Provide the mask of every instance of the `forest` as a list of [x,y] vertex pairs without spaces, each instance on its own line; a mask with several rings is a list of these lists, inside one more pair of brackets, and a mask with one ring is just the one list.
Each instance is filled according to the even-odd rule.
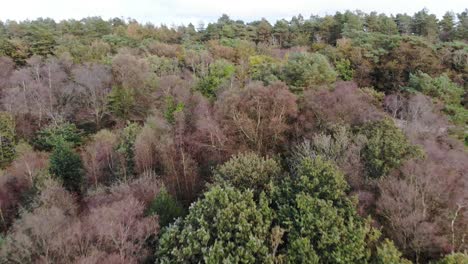
[[349,11],[306,18],[301,15],[271,23],[265,19],[248,22],[232,19],[226,14],[210,24],[172,26],[144,24],[132,19],[91,17],[58,21],[49,18],[21,21],[0,21],[0,263],[74,263],[78,264],[171,263],[275,263],[468,264],[468,9],[450,12],[439,18],[425,8],[416,13],[390,15]]

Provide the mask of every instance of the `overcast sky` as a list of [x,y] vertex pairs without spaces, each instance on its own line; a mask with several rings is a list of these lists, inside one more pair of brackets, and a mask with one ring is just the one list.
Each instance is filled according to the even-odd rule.
[[319,0],[212,0],[0,0],[0,20],[17,20],[34,19],[38,17],[48,17],[58,20],[70,18],[79,19],[90,16],[100,16],[106,19],[114,17],[134,18],[141,22],[150,22],[157,25],[163,23],[169,25],[178,25],[183,24],[215,21],[221,14],[226,13],[233,19],[240,19],[247,22],[264,17],[273,22],[280,18],[289,18],[300,13],[306,18],[313,14],[333,14],[337,11],[354,10],[361,10],[366,12],[375,11],[389,14],[404,13],[412,14],[425,7],[440,17],[447,11],[461,12],[468,7],[468,0]]

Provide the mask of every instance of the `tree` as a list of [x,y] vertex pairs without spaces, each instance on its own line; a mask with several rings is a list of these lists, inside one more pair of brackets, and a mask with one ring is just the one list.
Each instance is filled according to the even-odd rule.
[[264,154],[270,153],[284,146],[287,141],[287,135],[291,128],[290,123],[297,113],[296,96],[290,92],[285,84],[278,82],[266,87],[258,83],[254,83],[243,89],[234,89],[226,91],[216,103],[216,114],[223,131],[230,141],[229,151],[236,152],[244,150],[249,150]]
[[127,123],[127,125],[122,131],[120,135],[120,141],[117,147],[117,151],[120,155],[120,162],[121,176],[125,181],[131,178],[135,173],[135,141],[139,132],[141,128],[137,123]]
[[82,162],[80,156],[73,151],[69,143],[68,143],[63,139],[59,139],[56,143],[53,151],[50,157],[50,167],[49,169],[50,173],[62,181],[64,187],[69,191],[79,193],[82,191],[84,180],[84,172]]
[[396,248],[394,244],[391,240],[385,239],[383,243],[379,246],[377,248],[377,253],[373,262],[371,263],[380,264],[411,264],[411,261],[410,261],[406,259],[402,258],[402,253]]
[[444,257],[444,258],[436,262],[438,264],[456,264],[461,263],[459,264],[464,264],[468,263],[468,255],[465,253],[454,253]]
[[205,193],[203,198],[194,203],[190,208],[188,215],[183,219],[177,221],[166,229],[160,239],[157,255],[159,263],[188,262],[200,262],[215,263],[226,261],[233,263],[251,263],[268,261],[269,251],[267,243],[269,236],[269,230],[271,222],[271,209],[268,208],[264,195],[261,195],[259,203],[254,201],[253,191],[240,191],[230,187],[223,188],[215,186]]
[[17,146],[16,153],[17,157],[4,171],[0,178],[0,230],[5,231],[9,228],[16,218],[21,207],[29,206],[30,201],[33,199],[36,193],[38,183],[42,181],[46,173],[48,165],[48,157],[46,153],[34,152],[30,146],[21,144]]
[[454,23],[455,18],[455,14],[452,12],[446,12],[443,17],[441,21],[439,22],[441,29],[440,36],[441,40],[446,41],[450,41],[454,38],[455,28],[455,21]]
[[[312,258],[309,263],[365,263],[370,259],[371,255],[369,246],[378,236],[368,223],[357,214],[355,205],[346,195],[347,185],[343,175],[334,165],[318,156],[314,159],[308,157],[296,162],[297,166],[293,172],[293,177],[287,178],[277,187],[272,199],[272,206],[276,212],[275,222],[288,232],[284,235],[286,239],[279,254],[285,254],[286,259],[295,260]],[[319,259],[315,262],[311,260]]]
[[84,147],[84,151],[81,153],[85,170],[88,185],[93,185],[97,187],[99,183],[107,183],[113,180],[118,168],[118,154],[116,151],[116,146],[118,142],[117,135],[108,130],[101,130],[93,135],[92,140]]
[[286,83],[294,88],[299,88],[306,89],[322,85],[327,85],[333,83],[336,79],[337,75],[325,56],[317,53],[296,53],[291,55],[287,63],[284,65],[282,78]]
[[82,143],[82,132],[73,123],[65,122],[59,123],[53,123],[37,132],[36,137],[33,142],[33,145],[39,150],[47,151],[51,151],[59,141],[64,141],[72,147],[76,147]]
[[211,99],[215,98],[221,85],[229,81],[233,75],[235,71],[234,66],[228,62],[224,60],[217,60],[209,66],[208,74],[202,77],[198,83],[196,89],[202,93],[206,97]]
[[8,83],[9,85],[9,80],[14,70],[14,65],[15,67],[13,60],[8,57],[0,57],[0,67],[2,70],[0,73],[0,93],[3,94],[4,89],[7,88]]
[[427,9],[424,9],[414,14],[412,24],[412,32],[418,35],[425,36],[431,39],[435,39],[437,37],[439,29],[438,25],[438,21],[436,15],[432,14],[429,14]]
[[214,177],[215,183],[225,185],[229,185],[241,190],[245,190],[249,189],[253,190],[254,194],[258,195],[262,192],[271,193],[272,184],[278,183],[281,178],[282,170],[278,162],[271,158],[264,158],[252,153],[246,153],[244,154],[240,154],[233,157],[215,170]]
[[380,121],[370,122],[363,125],[360,131],[366,136],[368,140],[364,148],[362,153],[369,176],[373,178],[378,178],[385,175],[402,164],[402,162],[412,157],[416,157],[421,154],[421,150],[410,144],[405,136],[400,129],[395,126],[393,120],[389,119],[384,119]]
[[278,43],[279,47],[287,47],[290,45],[289,40],[289,30],[288,23],[287,21],[283,19],[284,20],[278,20],[275,24],[273,28],[273,35]]
[[263,55],[256,55],[249,58],[249,70],[250,78],[253,80],[263,81],[264,85],[268,85],[273,83],[279,80],[278,77],[280,74],[280,66],[278,61],[271,57]]
[[5,112],[0,112],[0,168],[3,168],[11,162],[15,157],[15,123],[13,117],[9,113]]
[[409,87],[421,92],[426,95],[441,99],[444,103],[449,104],[460,104],[463,93],[463,89],[456,84],[452,82],[448,76],[444,74],[438,77],[434,78],[427,74],[422,72],[418,72],[414,74],[410,74],[410,78],[408,84]]
[[77,112],[76,109],[74,87],[70,85],[67,72],[63,62],[55,58],[51,58],[44,60],[40,57],[34,56],[27,60],[27,66],[17,70],[13,74],[11,78],[12,87],[6,90],[3,98],[3,105],[16,115],[29,115],[36,118],[36,122],[40,125],[45,121],[51,120],[57,122],[62,119],[72,116]]
[[144,177],[129,183],[122,183],[103,189],[98,189],[79,200],[88,209],[79,212],[75,196],[66,190],[57,182],[48,180],[30,210],[23,210],[7,236],[5,243],[0,250],[0,258],[2,263],[33,263],[38,261],[52,263],[66,262],[71,263],[93,263],[97,262],[106,263],[138,263],[151,261],[151,245],[159,230],[157,216],[145,216],[145,209],[149,202],[158,192],[160,184],[155,178]]
[[379,32],[385,34],[398,34],[398,28],[397,24],[393,19],[392,17],[388,17],[387,15],[383,14],[379,14],[378,16],[376,12],[372,12],[368,15],[366,15],[365,22],[366,31],[371,32]]
[[354,71],[352,68],[351,63],[349,60],[345,59],[344,60],[340,60],[336,62],[336,70],[343,81],[349,81],[353,79]]
[[459,20],[456,30],[456,34],[458,39],[467,39],[468,37],[468,9],[465,9],[464,11],[458,14],[457,13],[458,22]]
[[396,21],[399,33],[402,34],[407,35],[411,33],[411,26],[412,20],[411,16],[410,16],[405,13],[406,14],[397,14],[395,19]]
[[130,89],[123,88],[122,86],[114,86],[109,94],[108,103],[109,108],[110,112],[123,121],[129,121],[134,114],[138,112],[136,104],[135,94],[134,90]]
[[182,205],[170,195],[164,186],[163,186],[152,202],[150,204],[147,210],[147,215],[158,215],[158,220],[160,227],[165,227],[172,223],[177,218],[185,216],[186,212]]
[[96,125],[96,130],[100,129],[103,118],[108,114],[108,102],[110,90],[111,74],[110,69],[102,65],[93,64],[77,66],[72,72],[74,79],[78,86],[78,92],[80,95],[80,102],[85,108],[85,115],[90,116],[92,121]]
[[310,134],[315,133],[318,127],[326,127],[337,123],[340,124],[358,125],[370,121],[378,120],[384,115],[376,106],[372,97],[360,90],[354,82],[340,82],[336,84],[335,89],[331,91],[327,89],[315,90],[306,91],[300,103],[301,108],[298,119],[301,125],[298,130],[307,138],[311,139]]

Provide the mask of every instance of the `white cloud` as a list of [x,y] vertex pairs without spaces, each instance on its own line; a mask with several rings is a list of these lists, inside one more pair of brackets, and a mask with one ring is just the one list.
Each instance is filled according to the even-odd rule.
[[101,16],[105,18],[117,17],[134,18],[142,22],[151,22],[155,24],[187,24],[191,22],[196,24],[200,21],[209,22],[216,20],[221,14],[226,13],[232,18],[248,21],[264,17],[272,21],[281,18],[289,18],[300,13],[306,18],[313,14],[332,14],[337,11],[354,10],[358,9],[366,12],[375,11],[389,14],[404,13],[412,14],[425,7],[440,17],[447,11],[461,12],[468,6],[465,0],[449,0],[445,1],[435,0],[387,0],[383,1],[367,0],[328,0],[324,1],[306,0],[186,0],[85,0],[0,0],[0,18],[2,20],[12,19],[17,20],[34,19],[38,17],[50,17],[58,20],[70,18],[78,19],[89,16]]

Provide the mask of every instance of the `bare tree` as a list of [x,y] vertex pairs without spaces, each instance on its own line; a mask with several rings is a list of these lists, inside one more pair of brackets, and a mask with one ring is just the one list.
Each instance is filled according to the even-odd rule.
[[108,95],[111,89],[111,82],[112,78],[110,68],[103,65],[95,64],[85,64],[74,68],[72,72],[74,79],[78,86],[78,92],[80,96],[79,102],[85,106],[87,114],[91,117],[96,126],[96,130],[100,129],[102,120],[108,113]]

